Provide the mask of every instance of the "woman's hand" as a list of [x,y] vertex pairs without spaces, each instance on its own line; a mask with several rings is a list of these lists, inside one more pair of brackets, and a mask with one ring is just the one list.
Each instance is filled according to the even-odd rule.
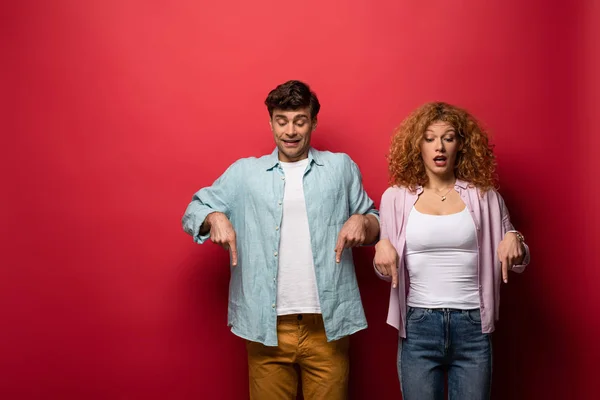
[[394,247],[388,239],[382,239],[375,245],[376,252],[374,260],[375,267],[383,276],[392,276],[392,287],[396,288],[398,284],[398,255]]
[[523,244],[515,232],[508,232],[500,243],[497,250],[497,254],[502,266],[502,278],[505,284],[508,282],[508,271],[511,270],[514,265],[521,265],[525,254],[525,250]]

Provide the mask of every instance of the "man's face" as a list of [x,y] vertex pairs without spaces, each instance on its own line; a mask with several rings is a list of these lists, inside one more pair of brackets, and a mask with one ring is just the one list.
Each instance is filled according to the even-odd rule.
[[275,142],[278,148],[279,160],[285,162],[295,162],[307,158],[310,145],[311,134],[316,127],[316,120],[311,118],[310,111],[308,107],[295,110],[286,110],[274,109],[270,123],[271,129],[273,133]]

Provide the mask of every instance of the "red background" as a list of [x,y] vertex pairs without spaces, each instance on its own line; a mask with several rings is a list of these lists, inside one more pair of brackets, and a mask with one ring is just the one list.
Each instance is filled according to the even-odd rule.
[[[523,276],[512,275],[502,294],[502,317],[494,338],[494,399],[589,399],[597,389],[599,317],[598,182],[595,171],[600,147],[595,111],[599,91],[598,2],[494,1],[249,1],[4,1],[1,6],[2,102],[0,325],[0,397],[6,399],[240,399],[248,396],[245,345],[226,328],[227,254],[212,243],[198,247],[181,231],[180,218],[193,193],[218,177],[237,158],[271,152],[273,145],[263,101],[270,89],[288,79],[306,80],[318,94],[322,104],[319,127],[313,138],[314,147],[348,153],[361,167],[366,189],[377,204],[387,185],[386,155],[391,132],[410,110],[429,100],[444,100],[468,108],[489,127],[498,154],[501,190],[511,210],[514,224],[523,231],[532,249],[533,263]],[[395,369],[396,331],[385,324],[388,288],[371,270],[371,249],[360,249],[356,257],[360,287],[370,327],[352,338],[351,399],[398,399],[400,394]]]

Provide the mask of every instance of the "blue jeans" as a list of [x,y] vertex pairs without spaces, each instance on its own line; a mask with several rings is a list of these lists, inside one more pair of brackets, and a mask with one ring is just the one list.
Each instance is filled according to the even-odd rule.
[[447,372],[449,400],[482,400],[490,398],[492,369],[492,350],[490,334],[482,334],[481,321],[479,309],[469,310],[409,308],[407,314],[406,339],[400,339],[398,353],[398,368],[403,400],[444,400],[445,374]]

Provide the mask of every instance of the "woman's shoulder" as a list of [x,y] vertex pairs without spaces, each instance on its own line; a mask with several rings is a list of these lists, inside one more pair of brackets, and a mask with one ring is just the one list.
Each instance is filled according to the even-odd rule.
[[496,198],[501,196],[497,189],[492,187],[493,188],[488,188],[484,189],[472,183],[467,181],[457,180],[457,185],[468,191],[473,191],[471,192],[477,193],[483,198],[487,197],[488,198]]
[[485,204],[489,207],[498,206],[502,209],[506,205],[502,196],[496,188],[491,188],[484,190],[478,187],[471,185],[470,184],[467,190],[471,190],[475,192],[476,196],[479,200],[480,204]]
[[410,188],[403,186],[398,185],[389,186],[385,191],[382,196],[382,201],[389,201],[403,198],[408,195],[412,194],[416,194],[416,191],[412,191]]
[[384,193],[385,196],[385,194],[394,195],[403,195],[408,192],[410,192],[410,190],[408,187],[404,186],[397,185],[393,185],[393,186],[388,187]]

